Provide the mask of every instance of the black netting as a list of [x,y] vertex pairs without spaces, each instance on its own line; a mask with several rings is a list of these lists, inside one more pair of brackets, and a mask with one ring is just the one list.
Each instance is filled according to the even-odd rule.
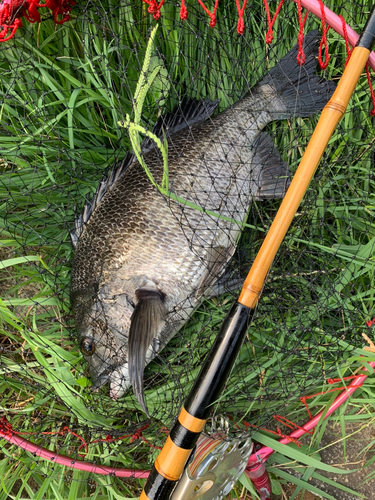
[[[245,34],[237,35],[238,12],[234,1],[220,1],[215,29],[197,1],[187,2],[188,20],[180,20],[180,6],[169,0],[163,5],[147,75],[141,73],[152,28],[157,24],[142,3],[103,1],[77,4],[68,23],[56,26],[52,18],[18,30],[15,37],[0,45],[0,96],[1,290],[0,382],[3,414],[23,438],[78,460],[85,451],[81,438],[90,445],[85,459],[103,465],[150,470],[159,446],[189,391],[230,305],[235,298],[281,202],[256,192],[254,185],[266,183],[254,166],[252,192],[244,169],[259,147],[253,125],[258,121],[270,137],[268,173],[279,153],[292,176],[320,115],[289,117],[269,108],[269,101],[252,90],[254,111],[234,107],[298,41],[298,17],[295,3],[285,4],[274,27],[274,40],[270,46],[264,42],[267,25],[262,1],[249,2],[244,12]],[[265,426],[275,413],[289,415],[301,423],[307,416],[298,399],[321,385],[362,342],[363,325],[373,315],[374,201],[374,118],[370,116],[372,102],[366,75],[362,76],[347,111],[328,145],[320,165],[275,260],[232,375],[212,415],[228,415],[233,423],[245,420],[255,426]],[[142,411],[131,387],[116,400],[111,398],[108,383],[93,393],[88,365],[81,353],[75,323],[81,316],[101,331],[99,343],[109,345],[112,340],[110,313],[127,321],[134,307],[134,294],[126,301],[121,286],[133,280],[142,288],[149,279],[168,297],[176,296],[165,318],[178,331],[163,350],[152,340],[158,355],[145,367],[144,384],[149,420]],[[107,195],[123,182],[111,207],[104,194],[89,221],[107,204],[110,212],[80,249],[79,271],[79,285],[87,285],[75,311],[71,309],[69,293],[74,252],[69,235],[87,200],[90,204],[101,180],[132,150],[128,127],[118,125],[128,117],[134,122],[135,91],[142,76],[147,82],[158,65],[159,70],[145,97],[139,124],[150,132],[159,118],[179,105],[182,110],[194,100],[220,101],[214,114],[199,128],[184,128],[170,138],[168,148],[169,188],[180,200],[163,196],[138,167],[133,181],[124,174],[107,191]],[[96,485],[113,486],[114,495],[134,496],[139,483],[67,470],[4,443],[2,467],[34,476],[25,486],[28,496],[39,489],[45,475],[57,484],[62,479],[78,479],[77,498],[94,491]],[[316,75],[337,83],[347,58],[344,40],[332,30],[327,34],[331,59],[324,73],[317,67]],[[363,27],[365,2],[347,2],[336,9],[358,33]],[[163,161],[159,150],[151,140],[143,158],[158,184],[162,185]],[[125,362],[119,341],[101,359],[106,369]],[[304,28],[305,34],[322,26],[310,13]],[[157,269],[170,278],[166,286],[155,274]],[[81,241],[90,226],[83,218]],[[11,475],[7,475],[8,491],[15,485]],[[236,127],[223,128],[224,121],[236,122]],[[227,113],[222,121],[215,118],[221,111]],[[236,140],[244,142],[236,154]],[[296,86],[304,79],[302,67]],[[321,84],[328,97],[329,84]],[[281,179],[286,183],[287,169]],[[301,101],[308,106],[308,96]]]

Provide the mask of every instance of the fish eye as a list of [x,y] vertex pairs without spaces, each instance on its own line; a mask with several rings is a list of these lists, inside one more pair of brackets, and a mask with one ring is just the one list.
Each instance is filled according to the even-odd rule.
[[95,343],[93,339],[89,337],[83,337],[80,343],[80,349],[83,354],[87,356],[91,356],[94,354],[95,350]]

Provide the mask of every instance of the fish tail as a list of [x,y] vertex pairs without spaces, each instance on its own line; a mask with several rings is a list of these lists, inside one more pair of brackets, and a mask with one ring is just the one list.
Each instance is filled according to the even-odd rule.
[[315,75],[320,39],[319,30],[314,30],[307,34],[304,39],[305,64],[301,67],[297,62],[297,56],[299,48],[297,44],[288,54],[286,54],[282,59],[266,76],[257,86],[260,91],[267,94],[267,89],[271,87],[276,90],[277,95],[279,99],[272,98],[270,94],[271,104],[269,111],[273,119],[284,119],[294,117],[308,117],[323,109],[334,91],[336,86],[333,82],[321,78]]

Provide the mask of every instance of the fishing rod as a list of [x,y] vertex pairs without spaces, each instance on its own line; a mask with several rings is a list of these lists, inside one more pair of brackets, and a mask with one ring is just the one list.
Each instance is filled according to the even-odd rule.
[[231,307],[223,323],[216,339],[204,363],[200,373],[161,451],[156,459],[148,480],[140,496],[141,500],[161,500],[168,499],[179,480],[199,438],[211,410],[211,406],[218,398],[229,376],[247,331],[249,320],[254,313],[263,288],[268,271],[313,176],[328,143],[338,123],[344,114],[355,87],[368,59],[372,47],[375,41],[375,5],[332,97],[322,111],[320,118],[289,188],[245,281],[239,298]]

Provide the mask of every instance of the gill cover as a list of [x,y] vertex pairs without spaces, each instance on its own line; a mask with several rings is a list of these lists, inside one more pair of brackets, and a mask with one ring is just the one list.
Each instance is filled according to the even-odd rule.
[[131,323],[129,333],[128,354],[129,377],[135,395],[145,413],[149,416],[147,408],[144,400],[143,383],[144,370],[146,363],[146,354],[154,339],[157,339],[165,323],[166,311],[164,304],[165,294],[155,289],[141,288],[135,291],[138,302],[131,317]]

